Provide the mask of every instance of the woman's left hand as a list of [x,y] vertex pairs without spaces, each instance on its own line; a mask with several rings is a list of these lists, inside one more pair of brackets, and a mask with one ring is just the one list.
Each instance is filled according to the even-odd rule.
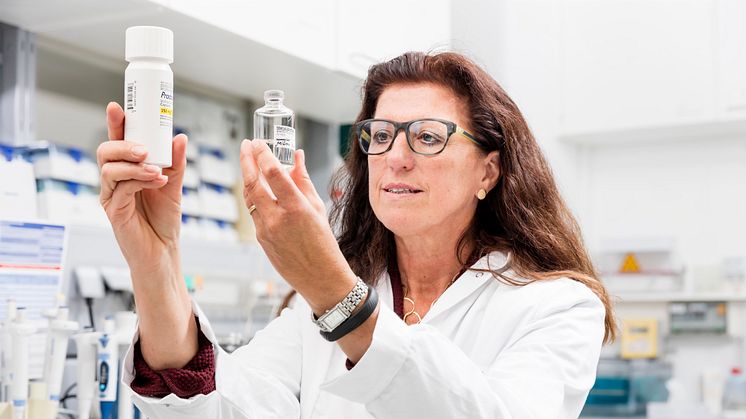
[[306,169],[303,150],[295,151],[295,166],[289,172],[284,169],[263,140],[244,140],[241,145],[240,158],[244,184],[243,195],[247,207],[257,206],[251,214],[256,227],[257,239],[275,268],[286,281],[307,300],[314,312],[318,315],[331,308],[346,296],[355,284],[356,278],[340,250],[326,217],[325,206],[313,185]]

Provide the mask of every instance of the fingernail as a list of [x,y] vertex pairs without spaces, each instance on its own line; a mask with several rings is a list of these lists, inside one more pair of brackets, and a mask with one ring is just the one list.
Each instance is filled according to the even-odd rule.
[[159,180],[163,180],[167,181],[168,180],[168,176],[164,175],[161,174],[158,178]]
[[161,172],[161,168],[158,166],[147,164],[145,164],[144,167],[146,171],[153,173],[159,173]]
[[147,151],[145,147],[140,145],[132,147],[131,152],[136,156],[141,156],[145,155]]

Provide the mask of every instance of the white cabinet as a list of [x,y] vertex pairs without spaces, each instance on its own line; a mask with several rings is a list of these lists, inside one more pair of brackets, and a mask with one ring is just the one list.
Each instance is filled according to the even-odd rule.
[[73,0],[62,2],[51,0],[0,1],[0,15],[4,22],[24,28],[67,51],[78,51],[78,55],[117,71],[124,71],[124,35],[127,27],[135,25],[167,26],[175,33],[173,68],[177,85],[181,82],[197,84],[216,93],[260,101],[266,88],[280,88],[285,90],[288,102],[297,113],[322,121],[337,123],[354,119],[359,103],[360,79],[347,73],[335,71],[334,7],[337,0],[302,1],[298,0],[257,1],[219,0],[204,2],[192,0],[124,0],[102,3],[98,0]]
[[208,2],[197,0],[150,0],[178,12],[327,68],[364,78],[370,65],[410,50],[427,50],[450,45],[450,0],[433,0],[426,3],[414,0],[383,0],[375,2],[335,0],[277,0],[273,1],[241,0],[216,0]]
[[369,66],[412,50],[427,51],[450,46],[451,28],[450,0],[432,0],[427,2],[412,0],[351,1],[337,0],[337,69],[359,77],[365,77]]
[[[334,45],[335,37],[333,20],[335,15],[335,0],[275,0],[271,1],[243,0],[213,0],[208,2],[200,0],[151,0],[176,11],[257,42],[296,56],[313,63],[329,68],[334,65]],[[214,47],[220,48],[221,44]]]
[[605,131],[627,128],[674,124],[713,119],[715,115],[715,58],[716,32],[714,27],[717,7],[717,0],[616,0],[599,2],[595,0],[565,0],[561,17],[562,57],[561,69],[562,99],[562,130],[566,133]]

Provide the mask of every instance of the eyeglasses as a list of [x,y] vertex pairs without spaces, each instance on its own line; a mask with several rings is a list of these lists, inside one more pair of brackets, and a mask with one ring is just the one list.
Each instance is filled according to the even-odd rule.
[[480,145],[474,136],[457,125],[453,122],[441,119],[427,118],[402,123],[381,119],[368,119],[355,124],[354,129],[360,146],[363,152],[368,155],[380,155],[390,150],[399,131],[403,129],[405,131],[407,143],[413,152],[423,155],[433,155],[441,153],[445,148],[451,136],[455,133],[460,134],[476,144]]

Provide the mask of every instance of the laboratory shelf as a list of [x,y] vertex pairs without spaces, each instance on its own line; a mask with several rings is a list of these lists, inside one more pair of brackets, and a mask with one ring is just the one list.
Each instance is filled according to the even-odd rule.
[[[222,273],[228,276],[244,276],[249,278],[259,274],[266,274],[272,268],[260,246],[256,242],[236,243],[190,239],[182,238],[180,245],[182,265],[185,270],[193,272],[203,270],[215,273]],[[68,268],[83,265],[123,267],[127,267],[110,227],[72,224],[69,229],[67,257]]]
[[632,293],[628,292],[622,293],[616,293],[610,291],[612,300],[616,303],[638,303],[671,302],[716,302],[720,301],[727,302],[746,302],[746,292],[737,293],[727,292],[711,292],[695,293],[673,292],[650,292],[644,293],[640,292]]
[[675,239],[672,237],[620,237],[616,238],[606,238],[601,241],[598,252],[604,254],[627,254],[631,253],[635,254],[648,253],[670,253],[675,246]]
[[695,140],[703,138],[743,138],[746,134],[746,120],[738,119],[724,119],[722,120],[707,120],[671,125],[628,128],[613,130],[576,133],[567,133],[560,136],[561,142],[585,146],[601,146],[640,143],[665,142]]

